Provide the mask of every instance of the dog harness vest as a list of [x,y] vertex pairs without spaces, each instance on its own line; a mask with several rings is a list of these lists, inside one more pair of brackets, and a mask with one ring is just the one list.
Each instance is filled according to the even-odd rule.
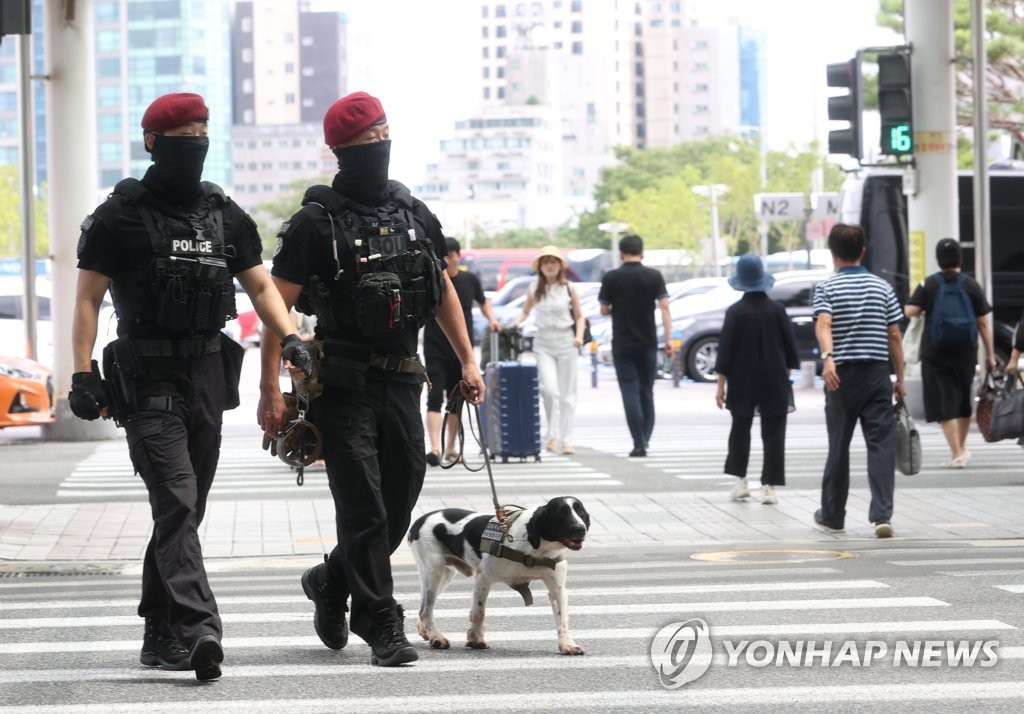
[[[539,566],[554,569],[563,558],[538,558],[505,545],[503,541],[512,539],[508,532],[509,527],[524,511],[518,510],[510,512],[503,525],[496,516],[492,517],[486,526],[482,534],[480,548],[481,554],[485,553],[519,563],[527,567]],[[518,591],[523,598],[525,606],[532,605],[533,599],[528,582],[509,585]]]

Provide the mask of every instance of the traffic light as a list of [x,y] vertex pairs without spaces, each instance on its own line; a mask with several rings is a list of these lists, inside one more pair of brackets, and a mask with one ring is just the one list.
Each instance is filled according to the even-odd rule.
[[849,128],[830,131],[828,138],[828,153],[833,154],[846,154],[858,159],[863,157],[861,123],[862,110],[860,52],[855,57],[845,62],[831,64],[827,65],[827,86],[832,87],[848,88],[848,94],[828,97],[828,119],[849,122]]
[[879,110],[881,127],[881,153],[889,155],[903,155],[912,153],[914,149],[913,142],[911,87],[911,59],[908,51],[878,55]]

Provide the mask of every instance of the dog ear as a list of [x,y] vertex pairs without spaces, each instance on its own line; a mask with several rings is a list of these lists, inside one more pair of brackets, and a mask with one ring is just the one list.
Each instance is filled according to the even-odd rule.
[[546,508],[543,506],[536,509],[530,518],[526,525],[526,529],[527,539],[532,548],[539,549],[541,539],[540,530],[540,516]]
[[583,505],[578,499],[574,499],[573,509],[584,523],[588,531],[590,527],[590,517],[588,512]]

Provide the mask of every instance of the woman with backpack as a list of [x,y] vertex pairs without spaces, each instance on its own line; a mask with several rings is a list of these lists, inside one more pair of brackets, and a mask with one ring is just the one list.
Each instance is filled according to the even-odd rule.
[[936,258],[940,271],[927,277],[916,289],[907,302],[904,312],[909,319],[924,313],[925,324],[920,347],[923,399],[926,421],[939,423],[950,449],[951,457],[943,463],[943,468],[964,469],[971,455],[966,446],[973,406],[973,382],[976,370],[979,336],[986,350],[988,370],[993,370],[996,365],[990,314],[992,310],[980,285],[972,278],[961,273],[962,255],[960,244],[952,238],[944,238],[936,245]]
[[529,292],[522,310],[511,326],[517,328],[527,319],[531,311],[536,309],[535,321],[537,330],[533,344],[538,370],[539,386],[547,423],[545,440],[547,450],[554,453],[573,454],[574,450],[571,440],[577,394],[577,381],[579,348],[583,345],[586,323],[577,294],[566,276],[567,262],[556,246],[550,245],[543,248],[531,265],[538,276],[535,287]]

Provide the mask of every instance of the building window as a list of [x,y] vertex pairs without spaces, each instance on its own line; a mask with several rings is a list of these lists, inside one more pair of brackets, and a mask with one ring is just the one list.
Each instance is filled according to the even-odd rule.
[[495,16],[501,18],[506,17],[506,11],[504,5],[497,5],[495,8]]
[[576,34],[580,34],[583,32],[583,28],[582,21],[574,20],[571,24],[571,33]]
[[497,90],[497,98],[500,99],[504,99],[505,97],[505,87],[498,87]]
[[482,37],[485,39],[489,38],[489,28],[485,26],[483,27],[482,28]]
[[583,54],[583,43],[578,41],[572,43],[572,54]]
[[97,128],[99,135],[108,134],[120,135],[123,124],[121,114],[99,114],[97,118]]
[[107,52],[119,50],[121,45],[121,32],[114,30],[97,32],[96,37],[96,52]]
[[252,63],[253,59],[253,52],[252,48],[245,47],[241,51],[241,58],[242,62],[247,63]]
[[119,76],[121,68],[120,59],[116,58],[110,58],[106,59],[99,59],[96,64],[98,77],[103,78],[113,78]]
[[483,67],[482,72],[482,76],[485,80],[490,78],[490,68],[488,67]]
[[501,79],[505,78],[505,67],[498,67],[497,66],[496,71],[497,78]]
[[177,75],[181,74],[181,60],[180,56],[157,56],[155,65],[156,73],[163,75]]
[[484,87],[483,90],[483,99],[488,100],[490,99],[490,88],[488,87]]
[[101,141],[99,145],[98,159],[102,162],[109,162],[120,161],[123,155],[123,144],[119,141]]
[[117,22],[119,18],[119,3],[115,2],[101,2],[94,5],[94,18],[97,23],[108,22]]
[[582,0],[572,0],[570,8],[570,11],[574,13],[582,12]]
[[302,76],[309,77],[313,76],[315,72],[313,67],[309,66],[304,66],[301,71]]
[[489,48],[485,46],[482,49],[482,55],[483,59],[488,59],[489,57]]
[[293,93],[285,93],[285,101],[286,105],[291,105],[295,104],[296,100],[296,95]]
[[111,187],[118,183],[124,176],[122,171],[119,169],[104,169],[100,171],[100,187]]
[[498,59],[505,57],[506,46],[497,46],[495,55]]
[[300,40],[300,44],[303,46],[312,46],[314,43],[314,38],[310,36],[303,36]]
[[290,62],[286,62],[284,65],[283,70],[285,74],[293,74],[295,70],[294,63]]
[[495,34],[496,38],[503,38],[507,37],[507,31],[506,26],[500,25],[495,28]]

